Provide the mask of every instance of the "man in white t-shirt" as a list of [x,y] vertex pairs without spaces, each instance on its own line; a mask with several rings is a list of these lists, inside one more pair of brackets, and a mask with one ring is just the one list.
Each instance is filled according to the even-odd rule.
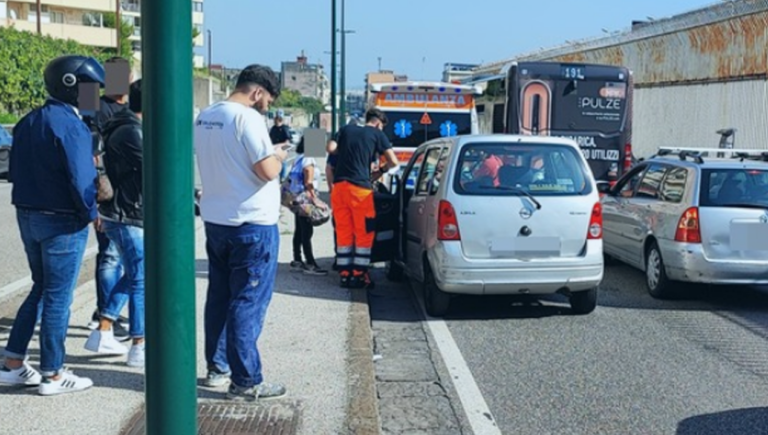
[[280,94],[277,75],[267,67],[251,64],[240,73],[235,90],[228,99],[204,109],[196,119],[194,133],[194,146],[202,184],[200,212],[205,225],[207,251],[209,263],[209,282],[205,311],[205,352],[208,369],[205,385],[213,387],[225,385],[231,379],[227,399],[247,401],[283,396],[287,392],[282,385],[263,382],[260,357],[256,344],[261,332],[275,282],[279,249],[278,223],[280,208],[279,174],[287,152],[271,143],[264,116],[269,105]]

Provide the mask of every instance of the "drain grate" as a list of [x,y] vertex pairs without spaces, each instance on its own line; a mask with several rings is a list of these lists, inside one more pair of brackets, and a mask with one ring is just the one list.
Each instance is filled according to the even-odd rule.
[[[198,405],[198,435],[292,435],[297,433],[300,415],[299,402],[281,402],[268,404],[233,404],[229,402],[207,402]],[[142,408],[131,420],[127,428],[122,431],[121,435],[145,435],[145,413]]]

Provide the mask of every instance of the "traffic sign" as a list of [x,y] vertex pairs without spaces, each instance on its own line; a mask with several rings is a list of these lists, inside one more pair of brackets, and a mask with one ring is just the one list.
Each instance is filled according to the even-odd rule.
[[432,122],[427,112],[425,112],[421,118],[420,123],[420,124],[425,125],[430,125]]

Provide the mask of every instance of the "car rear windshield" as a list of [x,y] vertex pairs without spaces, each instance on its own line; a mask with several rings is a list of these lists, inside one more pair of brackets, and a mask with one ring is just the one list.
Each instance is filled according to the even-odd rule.
[[556,196],[589,194],[592,188],[588,180],[589,173],[579,156],[579,151],[567,146],[551,144],[501,143],[469,144],[462,148],[457,170],[454,188],[457,193],[467,195],[521,195],[520,190],[536,196]]
[[768,208],[768,169],[740,169],[705,169],[702,174],[702,186],[700,196],[700,205],[718,207],[745,207]]

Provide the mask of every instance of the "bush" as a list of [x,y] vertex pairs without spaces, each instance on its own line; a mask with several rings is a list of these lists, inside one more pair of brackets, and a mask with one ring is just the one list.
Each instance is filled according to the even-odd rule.
[[0,113],[0,125],[7,124],[14,124],[19,120],[18,116],[5,113]]
[[26,31],[19,31],[11,27],[0,27],[0,113],[5,113],[17,117],[22,115],[43,103],[46,97],[43,79],[43,72],[47,63],[55,57],[68,54],[76,54],[96,57],[102,62],[115,55],[114,50],[85,46],[72,40],[55,39],[49,36],[42,36]]

